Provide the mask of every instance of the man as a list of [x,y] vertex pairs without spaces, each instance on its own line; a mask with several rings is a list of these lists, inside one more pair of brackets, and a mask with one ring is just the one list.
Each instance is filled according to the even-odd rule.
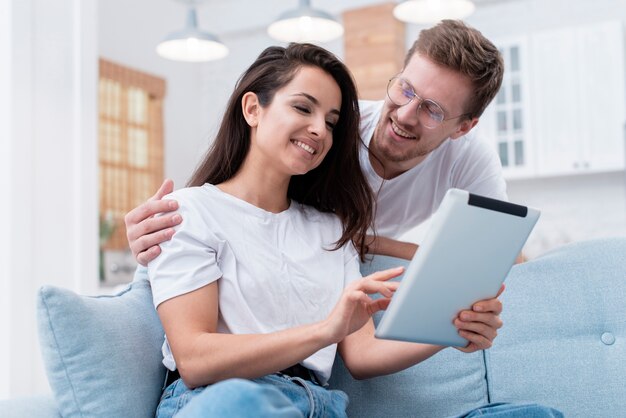
[[[478,139],[470,132],[500,88],[504,71],[502,58],[496,47],[479,32],[459,21],[446,20],[432,28],[422,31],[406,56],[403,70],[389,80],[386,100],[376,102],[362,101],[360,131],[364,144],[361,151],[361,166],[373,190],[377,192],[375,230],[379,237],[370,244],[370,253],[392,255],[408,259],[412,258],[417,246],[396,241],[401,234],[428,219],[436,210],[448,189],[454,187],[497,199],[507,199],[506,188],[498,158],[493,149]],[[173,190],[173,183],[167,179],[153,198],[128,213],[125,220],[130,248],[139,263],[144,265],[160,253],[159,243],[169,239],[174,233],[173,227],[182,221],[179,215],[153,217],[157,213],[173,211],[177,208],[176,202],[160,200]]]

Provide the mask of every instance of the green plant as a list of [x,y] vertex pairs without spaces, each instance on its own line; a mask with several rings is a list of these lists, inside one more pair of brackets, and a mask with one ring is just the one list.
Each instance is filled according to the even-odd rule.
[[104,216],[100,216],[99,223],[99,272],[100,282],[104,281],[105,277],[104,249],[105,245],[114,233],[116,229],[117,224],[112,212],[109,209]]

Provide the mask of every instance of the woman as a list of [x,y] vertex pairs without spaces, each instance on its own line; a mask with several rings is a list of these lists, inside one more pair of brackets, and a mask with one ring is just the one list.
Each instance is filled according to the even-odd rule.
[[[188,187],[172,194],[179,203],[183,221],[170,241],[162,245],[162,254],[148,265],[155,305],[165,330],[164,363],[171,370],[177,370],[181,377],[165,389],[156,416],[162,416],[345,416],[346,394],[325,389],[337,348],[350,372],[358,378],[387,374],[409,367],[438,352],[444,347],[376,340],[373,336],[372,314],[386,308],[398,284],[387,280],[402,273],[402,268],[383,271],[361,279],[359,272],[359,256],[365,253],[364,237],[372,218],[372,195],[358,165],[358,106],[355,86],[345,66],[325,49],[306,44],[292,44],[286,48],[268,47],[242,76],[232,95],[213,146],[192,177]],[[460,333],[471,342],[466,351],[474,351],[490,345],[500,324],[498,300],[482,301],[486,312],[468,322],[455,320]],[[370,299],[372,293],[381,293],[381,299]]]

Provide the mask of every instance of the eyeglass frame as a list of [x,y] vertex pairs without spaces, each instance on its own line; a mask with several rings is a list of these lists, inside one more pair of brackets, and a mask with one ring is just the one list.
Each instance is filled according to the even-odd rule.
[[[416,93],[415,89],[409,81],[399,75],[390,78],[386,88],[386,94],[390,101],[396,106],[401,107],[408,105],[416,98],[420,101],[419,102],[416,113],[419,115],[422,110],[422,105],[424,102],[428,102],[438,107],[443,115],[443,117],[439,122],[426,114],[429,118],[431,120],[435,121],[436,125],[432,126],[422,123],[427,129],[435,129],[441,126],[446,121],[460,118],[471,115],[471,113],[467,112],[457,116],[447,118],[445,117],[446,113],[442,106],[432,99],[423,98]],[[390,97],[389,88],[394,80],[400,80],[405,83],[410,89],[411,96],[406,103],[402,104],[397,103]]]

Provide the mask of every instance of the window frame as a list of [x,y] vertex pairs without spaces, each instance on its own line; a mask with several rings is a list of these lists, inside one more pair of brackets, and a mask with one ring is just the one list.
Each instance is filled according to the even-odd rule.
[[[166,92],[166,81],[162,78],[100,58],[99,63],[98,117],[99,173],[100,246],[103,251],[124,251],[128,249],[123,217],[127,212],[149,198],[162,182],[164,170],[164,143],[163,102]],[[145,109],[129,109],[129,97],[133,94],[137,97],[145,97]],[[133,131],[145,133],[146,141],[138,147],[139,136],[131,143],[131,135]],[[107,132],[107,127],[117,127],[118,133]],[[141,112],[146,120],[140,121],[136,116]],[[135,99],[135,106],[142,101]],[[139,164],[140,159],[147,164]]]

